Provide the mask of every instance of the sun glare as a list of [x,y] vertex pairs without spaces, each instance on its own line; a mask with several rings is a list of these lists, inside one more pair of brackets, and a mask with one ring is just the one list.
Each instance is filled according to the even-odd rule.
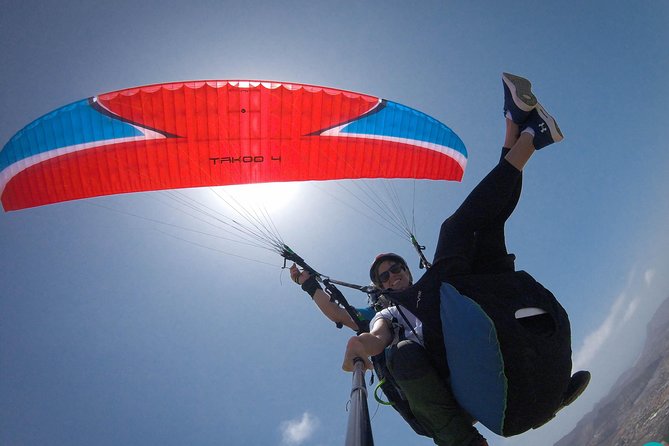
[[261,208],[272,214],[280,211],[293,200],[297,193],[300,185],[296,182],[253,184],[229,186],[218,188],[216,190],[232,198],[243,207],[250,209],[256,209]]

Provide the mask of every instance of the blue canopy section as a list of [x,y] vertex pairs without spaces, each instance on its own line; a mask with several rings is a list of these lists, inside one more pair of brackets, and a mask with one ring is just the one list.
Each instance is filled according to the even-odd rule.
[[478,304],[460,293],[451,285],[444,283],[441,287],[441,320],[453,394],[461,406],[471,415],[493,432],[502,435],[505,417],[507,394],[507,379],[504,372],[504,363],[495,327],[492,321]]
[[[437,120],[423,113],[409,107],[390,101],[384,101],[384,106],[378,110],[352,122],[344,127],[341,131],[345,133],[374,135],[409,139],[438,145],[451,148],[462,154],[466,159],[467,151],[463,142],[450,128]],[[379,134],[381,128],[383,133]]]
[[0,152],[0,172],[8,166],[28,157],[60,148],[99,141],[143,135],[140,131],[130,124],[119,120],[100,112],[91,106],[89,99],[84,99],[62,107],[35,120],[13,136]]

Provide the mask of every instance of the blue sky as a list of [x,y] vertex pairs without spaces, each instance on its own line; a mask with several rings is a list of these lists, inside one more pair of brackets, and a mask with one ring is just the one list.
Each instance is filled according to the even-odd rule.
[[[507,241],[519,268],[528,270],[557,296],[571,316],[575,364],[593,371],[593,382],[586,394],[543,429],[505,440],[484,431],[491,445],[551,444],[570,430],[638,356],[648,320],[669,291],[669,248],[668,139],[669,6],[662,2],[467,2],[254,2],[48,2],[4,0],[1,5],[0,138],[2,144],[30,121],[62,105],[103,92],[151,83],[197,79],[269,79],[332,86],[386,98],[422,110],[452,127],[469,147],[469,164],[463,183],[418,182],[415,209],[418,238],[433,253],[439,226],[496,161],[503,136],[501,71],[529,76],[540,100],[558,119],[566,141],[537,154],[526,168],[523,197],[507,228]],[[0,443],[10,445],[142,444],[342,445],[351,376],[339,370],[348,334],[323,319],[307,297],[291,283],[279,257],[152,222],[148,218],[198,229],[202,227],[166,206],[162,194],[145,194],[97,199],[0,214]],[[409,244],[330,197],[343,195],[336,185],[302,185],[282,192],[291,199],[271,212],[283,239],[316,268],[344,281],[366,284],[369,262],[379,252],[392,250],[413,259]],[[394,411],[369,402],[377,444],[432,444],[429,440],[416,438]],[[364,297],[349,293],[352,303],[363,304]],[[208,201],[207,190],[192,195]]]

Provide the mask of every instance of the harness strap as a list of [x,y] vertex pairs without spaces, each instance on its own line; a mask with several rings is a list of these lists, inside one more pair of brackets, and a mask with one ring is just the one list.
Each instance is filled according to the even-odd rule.
[[386,384],[386,380],[384,377],[383,379],[379,381],[379,382],[375,388],[374,393],[374,397],[376,401],[380,404],[388,406],[393,406],[396,404],[395,403],[389,400],[388,401],[384,401],[378,394],[379,390],[380,390],[382,385]]
[[416,338],[422,343],[424,342],[422,338],[423,337],[418,336],[418,335],[415,330],[411,323],[409,321],[407,317],[404,313],[399,305],[395,305],[399,313],[403,319],[405,323],[409,328]]

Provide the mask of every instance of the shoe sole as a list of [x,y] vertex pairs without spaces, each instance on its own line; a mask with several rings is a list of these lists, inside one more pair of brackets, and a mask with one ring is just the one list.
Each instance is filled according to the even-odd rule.
[[531,111],[537,105],[537,100],[531,89],[531,82],[525,78],[507,73],[503,73],[502,78],[505,84],[510,91],[515,104],[517,107],[526,112]]
[[536,110],[540,117],[547,125],[552,138],[554,143],[560,142],[564,137],[555,119],[550,115],[546,111],[540,104],[536,104]]

